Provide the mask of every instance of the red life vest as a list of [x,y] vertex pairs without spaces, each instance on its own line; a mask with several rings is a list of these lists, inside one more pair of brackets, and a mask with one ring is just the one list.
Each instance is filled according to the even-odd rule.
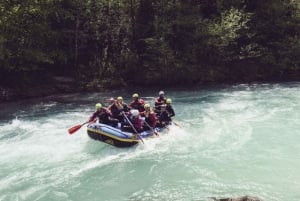
[[130,104],[130,108],[132,109],[136,109],[140,112],[141,112],[145,111],[144,106],[144,100],[142,99],[138,99],[136,100],[131,102]]

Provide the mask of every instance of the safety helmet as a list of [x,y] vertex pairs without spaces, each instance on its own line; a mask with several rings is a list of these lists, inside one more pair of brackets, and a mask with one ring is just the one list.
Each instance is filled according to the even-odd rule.
[[116,98],[118,99],[116,100],[122,100],[124,99],[120,96]]
[[147,108],[150,108],[150,106],[147,102],[144,106],[145,110]]
[[166,103],[171,104],[172,102],[172,101],[169,97],[166,101]]
[[95,106],[95,107],[97,110],[102,108],[102,104],[101,103],[97,103]]
[[110,105],[111,104],[114,103],[115,100],[112,96],[109,100]]
[[159,94],[160,95],[164,95],[164,91],[160,91]]
[[130,114],[131,113],[133,117],[137,117],[139,115],[139,111],[135,109],[131,109],[133,110],[130,110]]
[[134,98],[138,98],[140,96],[136,93],[131,96]]

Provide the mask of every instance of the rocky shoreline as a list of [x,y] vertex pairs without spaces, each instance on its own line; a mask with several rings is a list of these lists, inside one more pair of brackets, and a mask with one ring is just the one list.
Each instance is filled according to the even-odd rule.
[[51,78],[51,82],[41,85],[38,84],[34,86],[20,87],[0,86],[0,103],[3,103],[12,101],[16,101],[26,99],[35,98],[52,95],[57,94],[62,94],[82,92],[102,91],[104,90],[118,88],[127,86],[123,80],[115,81],[108,79],[103,79],[100,81],[94,80],[83,86],[79,86],[75,79],[67,77],[56,76]]
[[0,103],[1,103],[20,100],[21,99],[25,99],[41,97],[46,96],[53,94],[66,93],[71,93],[77,91],[73,79],[65,77],[53,77],[53,79],[51,83],[49,83],[41,85],[36,84],[38,85],[27,87],[16,87],[4,86],[0,86]]
[[[37,84],[33,86],[10,86],[0,85],[0,104],[5,102],[16,101],[26,99],[42,97],[51,95],[60,94],[74,93],[83,92],[90,92],[103,91],[113,89],[118,89],[123,88],[128,86],[126,82],[122,79],[108,79],[110,78],[102,79],[95,79],[88,82],[84,84],[77,81],[73,78],[61,76],[54,76],[50,78],[50,80],[43,84]],[[290,79],[270,79],[258,81],[254,80],[251,82],[224,81],[220,82],[200,82],[196,84],[198,85],[207,86],[219,84],[225,84],[258,83],[262,83],[269,82],[267,83],[295,82],[299,82],[300,74],[300,70],[296,77],[290,75],[296,75],[295,73],[292,73],[287,76]]]

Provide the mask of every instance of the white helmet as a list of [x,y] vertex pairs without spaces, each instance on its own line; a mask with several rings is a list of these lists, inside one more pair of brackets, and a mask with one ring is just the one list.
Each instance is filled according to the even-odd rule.
[[160,91],[159,94],[160,95],[164,95],[164,91]]
[[133,110],[130,110],[130,114],[131,113],[133,117],[137,117],[139,115],[139,111],[135,109],[131,109]]

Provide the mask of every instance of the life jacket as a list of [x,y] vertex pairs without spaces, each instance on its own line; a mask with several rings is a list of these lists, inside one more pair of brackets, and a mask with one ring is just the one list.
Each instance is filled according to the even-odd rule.
[[159,116],[159,121],[162,122],[170,122],[171,120],[171,119],[167,111],[163,111],[165,112],[161,112]]
[[130,117],[130,121],[131,121],[134,127],[138,132],[142,131],[143,127],[142,120],[140,116],[136,117],[137,118]]
[[145,111],[140,114],[142,115],[140,116],[145,117],[145,121],[153,128],[156,126],[157,120],[155,113],[151,111]]
[[175,113],[171,105],[167,104],[166,108],[167,114],[168,112],[169,117],[171,117],[175,116]]
[[119,115],[120,114],[120,110],[119,109],[116,105],[117,104],[113,104],[109,107],[111,114],[112,112],[112,116],[115,117]]
[[89,119],[89,122],[93,121],[98,115],[100,112],[101,111],[96,110]]
[[111,122],[110,118],[112,115],[109,110],[105,108],[101,108],[101,109],[97,115],[99,120],[99,123],[107,124]]
[[119,116],[120,116],[122,111],[127,112],[129,111],[129,109],[126,103],[123,103],[121,104],[117,102],[115,103],[114,104],[110,106],[110,110],[112,114],[114,117]]
[[155,99],[155,106],[159,106],[165,104],[166,104],[166,98],[158,97]]
[[140,112],[141,112],[145,111],[144,106],[144,100],[142,99],[138,99],[136,100],[131,102],[130,104],[130,108],[132,109],[136,109]]
[[161,105],[167,104],[166,103],[166,98],[158,97],[155,99],[155,112],[158,113],[159,113],[161,109]]
[[129,112],[129,108],[127,104],[123,102],[122,104],[117,103],[119,110],[121,110],[125,112]]

